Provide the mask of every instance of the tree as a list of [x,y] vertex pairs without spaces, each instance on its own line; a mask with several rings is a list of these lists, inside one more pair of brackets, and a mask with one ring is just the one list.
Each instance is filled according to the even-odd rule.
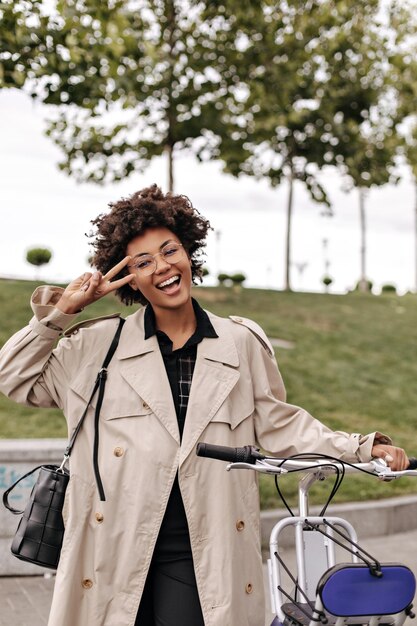
[[219,272],[217,276],[217,279],[220,286],[227,286],[231,284],[231,278],[229,274],[223,272]]
[[230,280],[231,280],[236,291],[238,292],[242,289],[243,284],[246,280],[246,275],[240,272],[232,275],[230,275]]
[[41,267],[41,266],[49,263],[52,257],[52,251],[46,248],[32,248],[27,251],[26,255],[26,259],[28,263],[37,267]]
[[[284,178],[288,181],[285,288],[290,290],[290,269],[291,263],[290,246],[294,183],[297,179],[306,185],[313,199],[329,206],[327,197],[315,174],[323,159],[324,147],[317,135],[317,109],[316,104],[318,64],[307,44],[312,37],[313,30],[318,26],[317,17],[320,12],[319,2],[309,2],[308,12],[303,6],[263,2],[261,18],[248,24],[247,14],[243,15],[238,25],[241,29],[240,42],[241,56],[237,58],[237,74],[240,78],[240,101],[234,110],[229,110],[225,117],[230,127],[229,133],[223,133],[221,142],[214,155],[223,159],[225,171],[235,176],[245,174],[268,179],[273,187],[281,183]],[[229,3],[222,3],[223,14],[233,20],[234,7]],[[228,30],[232,38],[240,29]]]
[[392,60],[392,79],[393,83],[402,87],[398,92],[399,106],[404,122],[400,128],[400,137],[402,141],[402,153],[410,168],[414,182],[415,192],[415,202],[414,209],[415,223],[414,227],[415,237],[415,264],[414,291],[417,292],[417,116],[415,104],[417,100],[417,43],[416,39],[417,23],[414,3],[404,0],[397,4],[392,12],[392,20],[395,25],[396,40],[395,44],[402,54],[396,54]]
[[[345,189],[349,191],[354,188],[358,191],[360,226],[360,271],[359,288],[365,292],[370,288],[366,273],[366,199],[368,190],[375,186],[398,182],[396,171],[397,158],[400,144],[397,128],[404,116],[399,105],[399,94],[402,88],[402,82],[395,68],[394,61],[399,62],[403,57],[396,40],[398,21],[392,19],[392,12],[396,3],[387,3],[371,2],[365,10],[366,20],[354,22],[354,30],[357,36],[362,32],[362,38],[355,37],[356,44],[352,46],[353,62],[350,67],[346,68],[344,59],[349,51],[343,50],[334,51],[336,62],[332,93],[329,94],[335,104],[338,113],[330,121],[336,147],[330,159],[332,163],[338,167],[346,181]],[[342,104],[347,87],[351,94],[352,107],[347,113]],[[389,9],[386,16],[381,11],[383,6]],[[346,85],[346,80],[350,75],[352,79]]]
[[[265,0],[262,4],[262,19],[257,24],[257,33],[251,32],[242,45],[243,50],[238,69],[242,96],[238,107],[229,114],[230,132],[222,134],[222,142],[215,150],[215,157],[223,159],[226,171],[236,176],[246,174],[261,178],[266,177],[274,188],[286,179],[288,186],[285,274],[285,288],[290,290],[291,241],[294,183],[298,180],[305,185],[314,200],[330,209],[330,203],[317,175],[323,166],[343,163],[345,150],[344,139],[360,135],[362,124],[369,119],[373,107],[380,101],[385,89],[388,53],[388,37],[378,19],[380,4],[378,0],[361,0],[355,3],[341,1],[329,3],[313,0],[303,3],[272,3]],[[216,2],[216,11],[221,4],[224,13],[232,14],[233,4]]]
[[326,293],[328,293],[330,285],[333,283],[333,279],[328,275],[326,275],[322,278],[322,282],[325,288]]
[[234,90],[227,74],[223,75],[213,67],[213,35],[202,19],[204,4],[186,0],[58,0],[54,11],[46,0],[27,0],[21,3],[3,0],[0,5],[0,86],[21,88],[53,108],[53,119],[49,122],[47,133],[61,149],[64,155],[60,168],[80,181],[102,183],[121,180],[133,172],[142,172],[153,157],[166,153],[168,161],[168,186],[172,191],[174,184],[174,154],[181,149],[192,149],[198,139],[203,146],[212,134],[221,129],[211,103],[220,98],[234,100]]
[[360,269],[359,290],[368,291],[368,279],[366,269],[366,199],[368,191],[371,187],[398,182],[398,177],[395,172],[396,166],[396,158],[399,144],[396,135],[388,128],[373,129],[368,135],[355,134],[352,139],[346,147],[346,153],[342,164],[340,164],[340,169],[348,180],[347,190],[355,187],[358,192],[360,223]]
[[[411,170],[414,182],[415,197],[414,214],[415,254],[415,272],[414,281],[415,279],[414,291],[417,292],[417,115],[413,122],[413,124],[405,139],[405,152],[406,158]],[[417,77],[416,79],[416,99],[417,97]]]

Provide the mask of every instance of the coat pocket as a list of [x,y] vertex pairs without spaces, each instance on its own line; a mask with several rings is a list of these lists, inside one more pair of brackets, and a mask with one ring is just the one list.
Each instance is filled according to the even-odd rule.
[[223,405],[211,420],[212,423],[223,423],[229,426],[231,430],[234,430],[247,419],[253,414],[254,407],[252,406],[245,407],[245,411],[237,412],[235,408],[227,403],[225,402],[226,406]]
[[212,418],[210,422],[228,424],[231,430],[235,430],[240,424],[253,415],[255,409],[253,393],[251,387],[238,384],[224,401]]
[[[125,417],[144,416],[153,412],[145,401],[138,394],[137,395],[121,376],[117,380],[107,381],[105,389],[103,401],[100,412],[100,418],[107,420],[112,420]],[[72,413],[76,412],[81,417],[82,412],[90,399],[95,380],[87,380],[85,374],[79,376],[70,383],[69,398],[73,405],[79,405]],[[98,394],[97,392],[91,402],[90,406],[92,411],[95,411]]]

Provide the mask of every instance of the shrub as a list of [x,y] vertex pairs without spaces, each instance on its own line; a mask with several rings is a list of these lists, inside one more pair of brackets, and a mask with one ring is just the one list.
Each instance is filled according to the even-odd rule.
[[234,285],[242,285],[245,280],[246,280],[246,276],[242,273],[237,273],[230,276],[229,277],[231,281],[232,281]]
[[381,288],[381,293],[390,293],[397,294],[397,290],[395,285],[391,284],[383,284]]
[[217,279],[220,285],[223,286],[228,283],[230,283],[231,278],[230,277],[228,274],[224,273],[220,273],[217,275]]
[[26,254],[26,260],[31,264],[38,267],[45,264],[49,263],[52,257],[52,253],[49,249],[45,248],[33,248],[28,250]]
[[333,282],[333,279],[329,276],[327,275],[322,278],[322,282],[324,285],[327,292],[329,287]]

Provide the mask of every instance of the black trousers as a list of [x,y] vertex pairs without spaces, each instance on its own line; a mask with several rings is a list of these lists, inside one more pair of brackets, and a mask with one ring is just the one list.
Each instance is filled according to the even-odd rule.
[[135,623],[135,626],[204,626],[204,622],[197,590],[192,558],[168,562],[152,562],[148,575]]

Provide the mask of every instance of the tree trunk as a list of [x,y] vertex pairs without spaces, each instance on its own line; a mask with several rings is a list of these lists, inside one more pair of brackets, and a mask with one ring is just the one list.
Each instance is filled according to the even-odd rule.
[[361,244],[360,249],[360,272],[359,289],[361,292],[365,292],[369,291],[369,287],[368,282],[366,275],[366,225],[365,202],[365,191],[363,188],[359,188],[359,199]]
[[417,294],[417,177],[415,180],[415,283],[414,290]]
[[166,147],[168,158],[168,191],[173,193],[174,187],[174,172],[173,155],[175,142],[174,138],[175,114],[173,107],[172,85],[174,78],[175,53],[176,37],[175,28],[176,30],[176,10],[174,1],[170,0],[166,5],[167,15],[167,24],[169,52],[169,59],[168,102],[167,116],[168,126],[168,130],[166,143]]
[[169,192],[173,192],[174,188],[174,170],[173,147],[172,145],[168,145],[166,149],[167,150],[168,162],[168,190]]
[[293,193],[293,189],[294,181],[292,168],[291,167],[290,175],[288,179],[289,184],[289,188],[287,208],[287,219],[286,242],[286,247],[285,270],[285,290],[291,291],[290,271],[291,265],[291,227],[292,215]]

